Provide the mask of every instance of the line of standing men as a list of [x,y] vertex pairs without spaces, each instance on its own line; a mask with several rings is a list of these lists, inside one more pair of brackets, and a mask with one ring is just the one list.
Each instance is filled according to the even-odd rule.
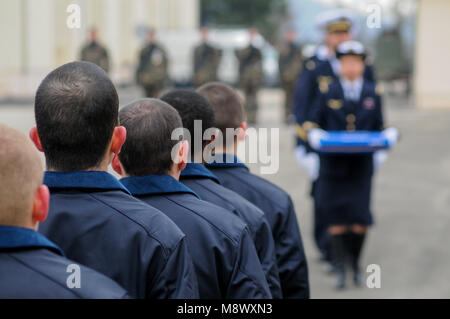
[[[98,273],[102,273],[122,286],[132,298],[212,298],[216,299],[291,298],[309,298],[309,288],[307,266],[300,233],[291,199],[283,190],[249,172],[245,165],[236,159],[235,151],[218,144],[215,155],[218,161],[189,163],[189,149],[197,150],[195,143],[199,143],[201,154],[211,141],[191,141],[182,133],[174,139],[174,131],[184,127],[194,136],[194,123],[201,119],[205,130],[219,123],[228,122],[227,127],[245,129],[244,108],[236,92],[230,87],[220,83],[205,84],[197,92],[190,90],[172,90],[159,99],[139,99],[120,109],[115,87],[104,71],[93,63],[73,62],[57,68],[46,76],[37,90],[34,105],[36,124],[30,131],[30,137],[37,149],[44,153],[46,162],[45,187],[41,185],[42,171],[39,165],[35,165],[35,177],[28,194],[29,204],[21,207],[20,194],[11,194],[5,183],[1,186],[0,217],[0,265],[9,275],[0,293],[8,297],[8,287],[14,287],[13,295],[17,297],[36,297],[40,289],[47,291],[44,297],[57,298],[65,291],[64,297],[128,297],[125,291]],[[70,262],[59,257],[55,253],[66,254],[81,271],[82,289],[72,294],[70,285],[65,288],[62,275]],[[15,154],[0,171],[3,177],[9,166],[14,174],[1,182],[6,183],[23,170]],[[200,187],[194,191],[181,181],[181,172],[189,165],[189,171],[184,177],[201,185],[207,177],[215,187]],[[109,164],[123,179],[118,180],[108,172]],[[61,262],[47,268],[48,263],[59,258]],[[94,282],[98,285],[96,295],[91,290]],[[40,161],[34,152],[30,162]],[[27,216],[19,223],[14,222],[21,215]],[[5,207],[2,198],[11,198]],[[30,231],[23,231],[19,226],[30,227]],[[222,156],[233,160],[223,162]],[[28,177],[23,175],[20,181],[26,181]],[[239,178],[247,180],[245,186]]]

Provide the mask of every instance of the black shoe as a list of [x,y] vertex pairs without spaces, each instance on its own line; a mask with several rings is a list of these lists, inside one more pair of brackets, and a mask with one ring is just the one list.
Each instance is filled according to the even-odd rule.
[[363,276],[360,269],[359,262],[361,252],[365,237],[365,234],[361,234],[351,233],[352,248],[351,255],[351,262],[353,273],[353,281],[356,286],[362,286],[363,282]]
[[337,277],[335,285],[335,289],[339,290],[343,290],[345,288],[346,282],[345,267],[344,269],[336,270],[337,274]]
[[345,288],[346,278],[346,260],[347,252],[345,242],[345,234],[340,234],[336,235],[330,235],[330,241],[332,253],[333,261],[332,265],[334,266],[335,272],[337,277],[335,285],[335,288],[339,290]]
[[363,283],[363,277],[361,272],[358,267],[356,270],[354,268],[353,279],[354,285],[358,287],[362,287]]

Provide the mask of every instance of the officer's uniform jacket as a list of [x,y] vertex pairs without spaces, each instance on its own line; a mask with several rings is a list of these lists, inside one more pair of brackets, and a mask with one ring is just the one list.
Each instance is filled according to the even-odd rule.
[[218,178],[221,184],[242,196],[262,210],[270,224],[275,243],[276,254],[283,296],[285,298],[309,298],[309,286],[307,264],[302,242],[300,231],[292,201],[289,195],[280,188],[264,179],[251,173],[248,168],[233,155],[229,154],[222,154],[223,158],[220,162],[216,161],[206,165]]
[[263,67],[262,63],[263,57],[260,49],[251,44],[245,48],[235,51],[235,55],[239,61],[239,83],[240,87],[246,90],[258,88],[261,84],[262,79],[263,75]]
[[140,51],[138,67],[136,73],[136,77],[137,83],[146,86],[162,86],[164,82],[168,79],[168,58],[165,49],[155,42],[153,42],[148,44]]
[[292,42],[288,42],[281,48],[279,56],[279,63],[280,80],[283,85],[290,85],[294,84],[297,80],[301,70],[302,70],[303,60],[302,48],[294,43]]
[[[342,223],[346,224],[357,223],[369,225],[373,222],[370,210],[371,179],[373,174],[373,161],[372,154],[348,155],[344,154],[338,155],[320,154],[320,164],[319,177],[316,187],[316,202],[328,224],[335,224]],[[320,95],[309,116],[311,125],[320,127],[324,130],[339,131],[381,131],[383,127],[383,120],[381,98],[374,82],[362,81],[360,96],[353,99],[347,97],[340,82],[333,82],[326,93]]]
[[93,63],[97,65],[102,68],[105,72],[109,72],[109,58],[107,50],[102,45],[95,41],[94,41],[85,45],[81,51],[80,58],[81,60]]
[[189,249],[193,258],[199,285],[200,298],[219,299],[223,298],[230,299],[242,298],[246,299],[261,298],[270,298],[271,294],[247,226],[237,217],[220,207],[199,199],[198,195],[174,178],[168,175],[149,175],[145,176],[121,178],[121,181],[134,196],[162,211],[179,226],[185,234]]
[[40,231],[63,249],[69,258],[86,265],[112,278],[126,289],[133,298],[198,298],[198,290],[194,267],[186,246],[185,235],[168,217],[158,210],[132,197],[128,191],[116,178],[105,172],[79,172],[65,173],[45,172],[44,183],[49,187],[51,195],[49,218],[40,226]]
[[[0,299],[57,299],[96,298],[129,298],[127,292],[111,279],[87,267],[65,258],[61,249],[41,234],[33,230],[19,227],[0,226]],[[79,277],[72,280],[71,275]]]
[[214,47],[207,43],[202,43],[194,49],[193,78],[193,83],[195,86],[199,86],[205,83],[217,80],[217,73],[222,53],[221,50]]
[[260,209],[238,194],[220,185],[218,178],[202,164],[192,162],[187,164],[186,168],[181,172],[180,181],[189,188],[199,195],[201,199],[222,207],[240,217],[248,226],[256,248],[257,253],[270,288],[273,298],[281,298],[282,296],[275,251],[275,246],[270,226],[264,214]]
[[[338,80],[339,74],[339,62],[336,57],[328,58],[325,47],[321,47],[317,54],[305,61],[303,69],[296,86],[294,101],[294,112],[296,123],[297,144],[306,146],[307,151],[312,151],[307,142],[306,131],[310,128],[307,122],[308,115],[317,98],[319,93],[323,94],[327,92],[329,85],[333,82]],[[373,69],[370,65],[366,65],[364,76],[366,80],[374,82],[375,80]]]

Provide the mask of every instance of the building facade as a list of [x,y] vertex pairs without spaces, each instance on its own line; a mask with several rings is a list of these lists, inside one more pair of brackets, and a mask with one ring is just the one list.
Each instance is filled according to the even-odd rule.
[[[117,82],[129,80],[137,58],[138,51],[143,41],[142,30],[146,27],[152,27],[161,32],[176,33],[176,31],[191,32],[198,30],[199,18],[199,0],[34,0],[0,0],[0,37],[3,43],[0,52],[0,96],[27,96],[32,95],[43,76],[56,66],[78,59],[80,49],[86,40],[87,31],[94,26],[98,29],[101,42],[108,48],[111,61],[111,77]],[[80,24],[78,29],[71,23],[76,16],[79,7]]]

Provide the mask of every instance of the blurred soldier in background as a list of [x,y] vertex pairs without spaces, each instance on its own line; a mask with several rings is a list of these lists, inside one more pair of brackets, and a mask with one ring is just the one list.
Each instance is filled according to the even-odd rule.
[[255,29],[250,29],[249,32],[250,39],[249,44],[246,48],[234,51],[239,62],[239,86],[243,91],[245,95],[245,105],[247,116],[247,122],[251,124],[256,122],[256,117],[258,108],[257,97],[257,93],[261,84],[263,75],[262,56],[261,50],[256,47],[254,42],[259,32]]
[[156,97],[164,87],[168,79],[168,60],[166,52],[156,41],[156,34],[154,29],[151,29],[148,34],[148,42],[141,50],[139,56],[139,62],[136,74],[136,80],[139,85],[142,86],[145,91],[145,95],[148,97]]
[[279,63],[280,83],[281,87],[285,94],[285,114],[284,114],[286,123],[289,123],[289,117],[292,113],[294,89],[298,78],[301,71],[304,58],[302,52],[302,48],[295,43],[296,34],[293,30],[289,30],[286,34],[285,38],[286,40],[280,49],[279,56]]
[[222,53],[220,49],[214,47],[207,42],[209,30],[205,26],[201,31],[201,43],[195,47],[193,57],[193,77],[192,81],[194,86],[197,87],[202,85],[205,83],[217,80],[217,73]]
[[88,41],[82,48],[80,55],[80,60],[90,62],[95,64],[101,67],[105,72],[109,73],[109,58],[108,53],[105,47],[101,45],[98,41],[98,30],[94,27],[88,31]]

